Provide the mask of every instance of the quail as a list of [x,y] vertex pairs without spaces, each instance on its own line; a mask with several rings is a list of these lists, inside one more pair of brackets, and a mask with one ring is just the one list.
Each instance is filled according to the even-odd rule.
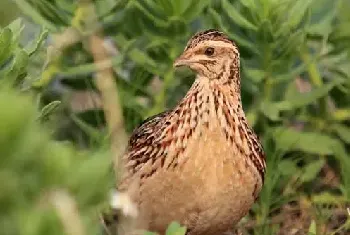
[[190,39],[182,54],[174,63],[174,67],[187,66],[196,73],[195,81],[183,99],[172,109],[146,119],[140,126],[133,131],[123,161],[125,171],[118,190],[127,192],[139,211],[136,224],[137,228],[164,234],[167,227],[172,221],[177,221],[187,227],[187,235],[218,235],[230,230],[246,215],[258,196],[263,184],[266,166],[265,157],[262,146],[257,136],[249,125],[242,107],[240,87],[240,57],[237,45],[226,35],[219,31],[211,29],[196,34]]

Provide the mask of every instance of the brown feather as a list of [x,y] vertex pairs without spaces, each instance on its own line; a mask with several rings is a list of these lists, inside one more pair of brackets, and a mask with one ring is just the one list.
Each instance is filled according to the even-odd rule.
[[[126,171],[119,189],[126,190],[133,189],[130,193],[131,198],[137,203],[140,211],[138,227],[164,234],[168,224],[172,221],[176,220],[187,226],[189,235],[215,235],[227,231],[247,213],[257,197],[263,184],[266,164],[263,149],[257,137],[247,123],[241,102],[239,68],[239,54],[236,45],[223,33],[213,30],[209,30],[197,34],[190,40],[184,52],[183,57],[196,62],[189,62],[198,75],[194,83],[186,95],[175,108],[148,119],[133,132],[124,159]],[[207,58],[200,54],[208,45],[216,49],[216,54]]]

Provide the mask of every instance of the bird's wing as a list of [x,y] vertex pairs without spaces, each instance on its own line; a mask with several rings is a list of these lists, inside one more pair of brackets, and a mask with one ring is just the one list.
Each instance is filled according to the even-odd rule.
[[[121,184],[119,186],[120,191],[128,187],[128,182],[134,174],[138,173],[142,166],[150,160],[155,161],[157,156],[157,148],[159,145],[159,137],[163,128],[164,123],[166,122],[166,118],[172,111],[166,111],[150,117],[143,121],[133,132],[129,140],[127,150],[123,158],[124,162],[125,169]],[[146,174],[148,172],[143,172]]]
[[127,151],[128,153],[134,151],[139,148],[144,146],[146,144],[152,144],[152,141],[156,135],[156,134],[164,119],[171,111],[165,111],[163,112],[158,114],[150,117],[146,119],[136,128],[134,130],[129,140]]

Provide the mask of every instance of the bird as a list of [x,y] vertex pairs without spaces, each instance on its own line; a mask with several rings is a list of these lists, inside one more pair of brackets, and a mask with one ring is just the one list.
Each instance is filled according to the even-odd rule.
[[248,123],[242,106],[240,78],[240,56],[237,44],[223,32],[213,29],[209,29],[195,34],[188,42],[183,52],[174,62],[174,67],[184,66],[190,68],[196,75],[195,80],[185,96],[178,103],[174,108],[145,119],[132,133],[122,161],[124,172],[118,190],[127,193],[138,208],[138,214],[135,224],[136,228],[164,234],[168,225],[174,220],[187,227],[187,235],[214,235],[223,234],[233,229],[240,219],[246,215],[257,198],[263,186],[266,169],[265,154],[260,140]]

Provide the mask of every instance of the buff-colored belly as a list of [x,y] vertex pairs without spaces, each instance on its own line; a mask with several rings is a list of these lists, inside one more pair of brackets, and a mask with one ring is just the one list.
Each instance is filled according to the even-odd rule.
[[252,165],[241,154],[236,147],[227,142],[220,130],[215,129],[212,131],[208,131],[206,135],[200,135],[196,138],[193,138],[187,143],[186,150],[178,159],[178,166],[173,169],[162,168],[149,178],[143,182],[141,188],[135,192],[134,198],[138,201],[140,213],[139,220],[139,227],[148,229],[163,234],[168,224],[173,221],[177,221],[188,227],[190,235],[214,235],[228,230],[244,216],[249,210],[254,201],[254,194],[261,189],[261,183],[258,178],[257,172],[252,169]]

